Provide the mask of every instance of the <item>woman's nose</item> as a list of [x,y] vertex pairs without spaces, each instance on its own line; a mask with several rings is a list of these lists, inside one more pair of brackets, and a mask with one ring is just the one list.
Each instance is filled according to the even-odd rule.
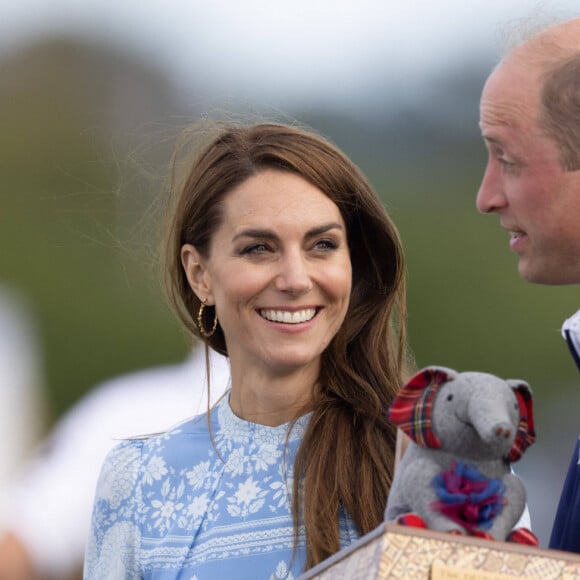
[[276,287],[279,291],[295,294],[301,294],[308,291],[312,288],[312,282],[310,274],[309,266],[301,252],[293,252],[283,258],[280,262],[280,270],[276,279]]

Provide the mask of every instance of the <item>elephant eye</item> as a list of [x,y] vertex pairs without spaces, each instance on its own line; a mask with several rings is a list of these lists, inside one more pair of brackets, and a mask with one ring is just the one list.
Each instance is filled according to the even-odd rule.
[[449,394],[447,397],[447,401],[449,401],[453,400],[453,394]]

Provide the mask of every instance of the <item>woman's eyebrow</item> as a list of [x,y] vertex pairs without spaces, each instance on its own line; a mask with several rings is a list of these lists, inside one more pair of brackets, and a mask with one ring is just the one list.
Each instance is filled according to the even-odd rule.
[[242,230],[233,236],[232,241],[235,241],[240,238],[244,237],[266,239],[277,239],[277,236],[271,230],[254,228],[250,228]]
[[334,222],[315,227],[311,229],[306,232],[306,237],[314,237],[318,235],[322,234],[334,229],[338,229],[342,231],[344,229],[341,224]]
[[[244,237],[275,240],[279,237],[272,231],[268,229],[254,228],[248,228],[239,232],[233,236],[232,241],[235,241],[240,238]],[[305,237],[310,238],[324,233],[334,229],[344,230],[342,225],[336,222],[330,222],[332,223],[324,224],[312,228],[306,232]]]

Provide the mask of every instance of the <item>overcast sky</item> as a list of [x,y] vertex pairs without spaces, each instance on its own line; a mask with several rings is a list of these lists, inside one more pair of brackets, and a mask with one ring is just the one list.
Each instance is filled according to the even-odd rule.
[[330,104],[348,100],[388,85],[396,87],[400,97],[460,64],[484,55],[492,59],[499,51],[503,31],[530,20],[541,22],[580,14],[580,0],[184,0],[19,0],[14,2],[4,2],[0,11],[0,50],[14,49],[38,35],[50,32],[72,32],[78,35],[98,38],[110,44],[128,46],[165,67],[180,86],[186,89],[203,87],[207,96],[250,98],[286,104],[324,100]]

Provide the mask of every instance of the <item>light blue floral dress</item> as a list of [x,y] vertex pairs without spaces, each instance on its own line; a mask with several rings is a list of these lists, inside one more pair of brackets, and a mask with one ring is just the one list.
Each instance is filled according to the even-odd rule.
[[[206,414],[201,415],[162,435],[125,441],[110,452],[103,466],[97,488],[91,528],[85,560],[84,578],[89,580],[153,579],[157,580],[178,579],[196,580],[241,579],[263,580],[294,579],[303,571],[305,556],[304,533],[300,534],[298,549],[293,559],[293,527],[291,509],[294,459],[310,415],[301,417],[287,435],[289,425],[270,427],[247,422],[234,415],[229,404],[229,397],[225,397],[211,412],[211,437]],[[353,521],[341,510],[339,523],[341,546],[345,547],[358,537]]]

